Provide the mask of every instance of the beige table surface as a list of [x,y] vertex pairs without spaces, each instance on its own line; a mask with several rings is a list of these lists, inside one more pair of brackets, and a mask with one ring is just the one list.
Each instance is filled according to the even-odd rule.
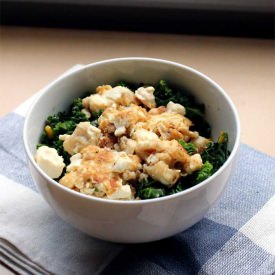
[[[9,112],[56,77],[75,64],[79,63],[84,64],[108,58],[132,56],[142,56],[167,59],[185,64],[201,71],[211,77],[224,88],[236,104],[241,119],[242,135],[242,142],[250,145],[257,149],[275,157],[275,46],[274,41],[268,40],[192,36],[161,34],[153,34],[98,31],[62,30],[8,27],[2,27],[0,37],[0,116]],[[0,265],[0,273],[4,272]]]
[[212,78],[223,87],[232,98],[236,105],[241,119],[242,133],[242,141],[268,154],[275,156],[275,41],[269,40],[193,36],[118,32],[77,30],[61,30],[33,28],[2,27],[0,35],[0,116],[10,111],[70,67],[78,63],[85,64],[108,58],[132,56],[143,56],[167,59],[185,64],[201,71]]

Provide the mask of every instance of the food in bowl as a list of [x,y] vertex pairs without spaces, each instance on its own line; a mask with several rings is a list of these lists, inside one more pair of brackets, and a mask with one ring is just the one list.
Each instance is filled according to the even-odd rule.
[[[72,72],[66,74],[47,86],[30,108],[25,120],[23,135],[27,157],[32,177],[40,193],[54,211],[63,219],[75,227],[91,236],[112,242],[135,243],[154,241],[169,237],[185,230],[201,220],[222,195],[234,170],[234,164],[237,158],[240,141],[240,123],[236,109],[231,99],[221,87],[207,76],[192,68],[181,64],[165,60],[146,58],[129,57],[102,61],[86,65],[81,65]],[[166,79],[169,84],[180,88],[205,105],[205,112],[203,116],[211,126],[211,136],[214,141],[218,140],[221,130],[225,130],[229,135],[228,148],[231,153],[223,165],[211,176],[202,182],[175,194],[149,199],[122,200],[104,199],[78,192],[66,187],[48,176],[37,164],[34,158],[46,118],[51,114],[55,114],[59,111],[67,110],[67,114],[73,110],[69,107],[74,99],[84,95],[85,91],[95,90],[98,85],[108,83],[115,87],[121,79],[125,80],[130,83],[158,83],[160,79]],[[217,141],[209,149],[209,155],[220,146]],[[190,126],[190,131],[197,131],[193,128],[199,126],[194,117],[190,118],[195,126]],[[200,127],[199,134],[207,138],[203,131],[209,127]],[[157,88],[154,84],[155,90],[154,94],[157,99]],[[224,144],[225,139],[221,138],[220,144]],[[186,105],[186,116],[190,114]],[[52,140],[58,144],[56,137]],[[171,88],[175,94],[177,89]],[[74,113],[76,119],[79,114]],[[64,122],[70,119],[66,119],[59,122]],[[168,96],[168,100],[174,101]]]
[[87,195],[114,200],[130,200],[158,198],[183,191],[205,180],[218,170],[226,160],[230,153],[227,147],[228,141],[228,134],[222,131],[217,142],[211,141],[211,128],[204,118],[204,105],[197,102],[182,91],[171,87],[166,81],[161,80],[155,85],[135,85],[121,82],[113,87],[109,85],[98,86],[95,92],[86,97],[75,99],[68,111],[52,115],[47,118],[42,136],[35,157],[36,162],[49,176],[68,188]]

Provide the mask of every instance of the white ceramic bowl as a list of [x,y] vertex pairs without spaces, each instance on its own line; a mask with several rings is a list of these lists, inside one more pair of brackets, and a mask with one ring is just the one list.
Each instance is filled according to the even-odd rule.
[[[42,195],[51,207],[55,210],[57,214],[70,224],[92,236],[105,240],[117,242],[130,243],[147,242],[162,239],[178,233],[190,227],[200,220],[213,205],[222,194],[230,175],[239,145],[240,135],[239,119],[234,105],[223,89],[205,75],[187,66],[163,60],[146,58],[122,58],[103,61],[84,66],[51,84],[34,103],[30,109],[26,118],[24,128],[24,143],[33,179]],[[212,127],[212,135],[215,141],[221,130],[227,131],[229,135],[229,147],[231,154],[224,165],[211,177],[199,184],[183,192],[160,198],[141,201],[114,201],[97,198],[85,195],[66,188],[50,178],[37,166],[33,157],[47,116],[67,108],[74,99],[82,95],[86,91],[92,90],[100,84],[112,84],[121,80],[139,83],[155,83],[162,78],[177,86],[186,88],[199,101],[206,105],[206,118]]]

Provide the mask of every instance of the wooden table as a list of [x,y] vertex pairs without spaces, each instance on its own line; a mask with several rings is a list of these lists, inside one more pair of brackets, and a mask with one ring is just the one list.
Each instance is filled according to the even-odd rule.
[[108,58],[132,56],[141,56],[167,59],[185,64],[201,71],[211,77],[225,89],[234,101],[240,114],[242,131],[242,142],[252,146],[259,150],[271,155],[275,156],[275,50],[274,41],[270,40],[192,36],[161,34],[137,33],[98,31],[7,27],[3,27],[1,31],[0,62],[0,73],[1,77],[0,88],[0,115],[4,115],[40,89],[50,81],[75,64],[79,63],[84,64]]
[[[0,37],[0,112],[1,116],[11,111],[17,106],[63,72],[75,64],[85,64],[104,59],[131,56],[142,56],[167,59],[185,64],[199,70],[212,78],[224,88],[236,104],[241,119],[242,137],[242,142],[270,155],[275,156],[275,46],[274,41],[270,40],[192,36],[161,34],[138,33],[50,29],[7,27],[2,27]],[[0,266],[0,273],[4,272],[3,267]]]

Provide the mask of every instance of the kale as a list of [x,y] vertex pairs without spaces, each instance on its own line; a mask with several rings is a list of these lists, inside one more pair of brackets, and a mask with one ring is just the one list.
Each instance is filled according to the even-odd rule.
[[228,145],[228,134],[222,131],[218,139],[218,142],[210,142],[207,147],[202,153],[201,156],[204,164],[207,161],[212,164],[213,168],[213,173],[219,169],[227,159],[230,155],[230,151],[227,149]]
[[198,184],[206,179],[216,172],[223,164],[226,160],[230,154],[230,152],[227,147],[228,147],[228,133],[222,132],[219,137],[217,142],[210,142],[205,150],[201,153],[201,157],[203,162],[203,166],[200,170],[195,172],[190,175],[181,178],[179,184],[183,185],[185,189],[187,189]]
[[165,188],[162,184],[156,181],[149,177],[146,179],[142,179],[142,180],[138,182],[136,189],[136,196],[142,199],[149,199],[161,197],[166,195]]
[[157,83],[156,88],[154,93],[157,106],[165,106],[171,101],[178,103],[184,106],[186,111],[186,117],[192,120],[193,125],[189,128],[194,131],[198,131],[203,137],[209,138],[211,134],[211,129],[208,123],[204,118],[205,108],[204,104],[198,104],[192,96],[186,94],[185,90],[180,90],[170,87],[165,80],[161,80]]
[[206,161],[203,165],[201,169],[196,173],[196,182],[199,183],[203,181],[209,177],[213,174],[213,166],[210,162]]
[[166,195],[170,195],[184,191],[186,188],[187,190],[186,182],[187,184],[187,182],[181,179],[175,184],[175,185],[168,189],[167,190]]
[[92,112],[91,115],[91,124],[96,127],[98,127],[99,123],[98,125],[98,119],[101,115],[103,112],[103,110],[99,110],[98,112]]
[[157,106],[165,106],[171,101],[175,102],[178,101],[176,93],[175,94],[169,86],[168,88],[167,82],[164,80],[160,80],[155,89],[154,94]]
[[136,190],[136,196],[142,199],[151,199],[174,194],[182,191],[188,188],[188,181],[185,181],[186,177],[184,179],[182,178],[174,185],[171,187],[164,186],[163,184],[155,180],[150,177],[146,178],[148,179],[143,179],[137,183]]
[[208,122],[204,119],[200,117],[193,117],[192,121],[193,125],[191,125],[190,129],[191,131],[195,131],[199,132],[200,135],[204,137],[209,138],[211,137],[211,128]]
[[177,183],[167,190],[167,195],[175,194],[176,193],[181,192],[190,188],[198,184],[203,181],[207,178],[213,174],[213,170],[211,170],[212,165],[208,162],[209,163],[204,164],[200,170],[186,176],[181,177],[178,181]]
[[[140,181],[136,187],[136,195],[142,199],[147,199],[156,198],[160,197],[174,194],[185,190],[192,187],[205,180],[217,171],[223,164],[226,160],[230,154],[230,152],[227,147],[228,147],[228,133],[222,132],[219,137],[217,142],[210,142],[207,147],[202,153],[201,156],[203,161],[203,165],[201,169],[189,175],[180,178],[177,183],[170,187],[165,186],[159,182],[149,177]],[[187,147],[188,154],[192,154],[195,152],[190,145],[192,143],[187,143],[182,140],[178,140],[184,148]],[[189,148],[187,146],[191,147]]]
[[96,112],[92,112],[92,117],[93,119],[97,119],[102,115],[103,111],[104,110],[100,110]]
[[[226,160],[230,153],[227,148],[228,144],[228,134],[222,132],[217,142],[210,142],[205,150],[201,154],[203,165],[201,169],[189,175],[180,178],[172,187],[168,187],[150,177],[133,184],[136,189],[136,197],[143,199],[148,199],[157,198],[181,192],[197,184],[206,179],[219,169]],[[83,107],[81,98],[77,98],[72,104],[67,111],[54,114],[48,117],[46,121],[44,130],[41,136],[40,141],[37,145],[38,148],[43,145],[55,148],[60,156],[62,156],[66,165],[70,164],[70,155],[64,151],[63,145],[63,141],[59,139],[59,135],[66,134],[72,134],[78,123],[84,121],[89,121],[93,126],[98,126],[98,120],[103,111],[92,112],[90,117],[86,116],[82,111]],[[166,106],[169,101],[183,105],[186,111],[186,116],[192,120],[193,124],[190,129],[199,132],[201,136],[210,137],[210,125],[203,119],[204,111],[204,105],[196,102],[193,97],[186,95],[183,91],[172,88],[164,80],[160,80],[156,87],[154,94],[156,100],[157,106]],[[190,156],[197,152],[196,148],[193,143],[188,143],[181,139],[178,141],[185,150]],[[138,85],[124,82],[120,82],[116,85],[127,87],[133,91],[142,86],[142,83]]]
[[70,154],[65,151],[64,150],[63,145],[63,141],[61,140],[57,140],[53,141],[53,146],[57,151],[59,155],[63,157],[64,161],[65,164],[68,165],[70,164],[70,156],[71,158]]
[[77,125],[80,122],[84,121],[88,121],[88,117],[81,111],[83,109],[82,100],[81,98],[77,98],[79,99],[75,99],[71,107],[71,111],[69,115],[70,120],[75,122]]
[[128,87],[128,84],[124,81],[120,81],[115,85],[117,86]]
[[202,168],[198,171],[197,171],[190,175],[181,178],[181,180],[186,188],[189,188],[196,185],[209,177],[217,171],[223,164],[226,160],[230,154],[230,152],[227,147],[228,147],[228,133],[222,132],[219,137],[217,142],[210,142],[205,150],[201,153],[201,157],[203,162]]
[[185,91],[182,91],[174,88],[172,89],[165,80],[160,80],[156,85],[154,94],[156,101],[157,106],[165,106],[171,101],[175,102],[173,103],[178,103],[184,106],[186,110],[186,115],[191,118],[193,116],[198,115],[202,116],[204,112],[204,105],[196,103],[193,97],[189,95],[189,96],[185,94]]
[[145,199],[149,199],[161,197],[166,195],[165,194],[164,188],[156,188],[152,187],[148,187],[143,189],[142,189],[140,193],[140,198]]
[[[38,149],[41,145],[46,145],[50,147],[55,148],[60,156],[62,156],[66,165],[70,164],[70,155],[64,150],[63,145],[63,141],[59,140],[59,135],[68,134],[72,134],[78,123],[84,121],[89,121],[89,118],[83,113],[80,111],[83,109],[82,100],[83,99],[79,98],[74,100],[72,104],[67,111],[54,114],[48,117],[46,121],[44,130],[41,136],[40,141],[37,146]],[[92,118],[98,120],[98,115],[92,116]]]
[[196,152],[196,148],[194,144],[192,143],[187,143],[182,139],[178,140],[178,141],[182,147],[186,150],[189,155],[191,155],[195,153]]
[[76,126],[76,123],[72,120],[67,120],[63,122],[59,122],[54,125],[53,130],[54,137],[59,137],[59,135],[66,134],[72,134]]
[[52,129],[55,125],[56,124],[61,121],[65,121],[67,119],[67,115],[66,112],[57,112],[59,113],[49,116],[48,117],[46,121],[46,125],[48,125],[52,127]]

